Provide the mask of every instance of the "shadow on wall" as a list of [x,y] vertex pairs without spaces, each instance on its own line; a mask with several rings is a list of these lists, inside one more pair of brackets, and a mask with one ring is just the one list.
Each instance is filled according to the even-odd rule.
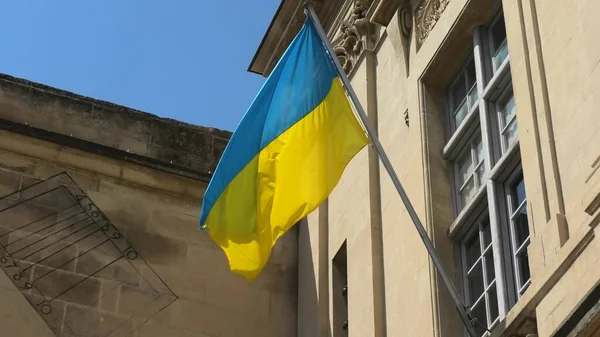
[[[299,264],[298,297],[298,337],[323,337],[324,335],[320,332],[320,314],[318,291],[318,279],[316,273],[319,264],[314,262],[313,255],[318,257],[318,232],[318,222],[310,223],[306,219],[302,219],[297,225],[299,229],[298,259]],[[326,326],[328,333],[324,336],[329,337],[331,336],[330,329]],[[315,242],[311,242],[311,231],[313,238]]]

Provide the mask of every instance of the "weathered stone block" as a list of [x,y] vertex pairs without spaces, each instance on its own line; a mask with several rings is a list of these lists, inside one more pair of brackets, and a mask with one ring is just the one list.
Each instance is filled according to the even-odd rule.
[[212,144],[210,135],[200,128],[173,121],[161,120],[156,120],[152,126],[150,143],[174,149],[180,149],[184,148],[191,153],[206,154],[210,153]]
[[[174,326],[211,335],[235,336],[244,335],[248,335],[265,336],[265,330],[261,331],[261,327],[260,323],[248,317],[244,314],[234,312],[226,308],[214,305],[186,300],[181,298],[169,307],[171,321],[167,326]],[[229,320],[222,320],[221,317],[229,317]],[[262,329],[267,329],[263,325]]]
[[216,165],[217,161],[218,162],[222,155],[229,141],[226,139],[214,137],[213,140],[212,155]]
[[77,304],[84,306],[91,307],[99,307],[100,294],[101,290],[100,286],[101,284],[99,280],[92,277],[90,277],[83,280],[79,283],[75,285],[60,296],[61,301]]
[[142,275],[134,267],[128,260],[122,258],[105,267],[101,270],[96,273],[95,276],[101,279],[105,280],[114,281],[128,285],[139,286]]
[[[146,262],[164,265],[181,265],[185,264],[187,253],[187,248],[188,244],[184,241],[171,238],[161,235],[133,229],[129,229],[127,232],[127,239],[131,245],[135,248],[138,253],[143,256]],[[160,246],[160,250],[156,248]]]
[[187,257],[186,268],[193,272],[206,275],[214,274],[221,274],[229,272],[229,265],[225,254],[215,243],[214,247],[208,247],[203,245],[189,244],[187,248]]
[[147,227],[149,231],[158,233],[167,237],[175,238],[183,241],[201,243],[210,240],[206,232],[199,229],[198,218],[187,214],[160,210],[155,210],[148,222]]
[[178,148],[168,147],[152,144],[148,144],[147,149],[149,156],[153,157],[158,158],[163,161],[168,163],[177,164],[183,166],[188,166],[188,153]]
[[[158,265],[150,265],[155,273],[166,285],[169,290],[165,289],[169,294],[171,292],[180,298],[185,298],[196,301],[203,301],[206,297],[206,276],[200,274],[192,273],[178,266],[169,267]],[[157,289],[157,291],[162,291],[161,289]],[[145,272],[143,277],[146,277]]]
[[10,172],[19,173],[27,175],[32,175],[36,167],[36,161],[32,158],[24,157],[12,152],[0,150],[0,157],[2,159],[0,163],[0,167],[6,172]]
[[[8,194],[13,194],[11,198],[15,198],[18,197],[18,190],[20,185],[21,178],[21,174],[16,172],[8,171],[4,170],[0,170],[0,197],[4,197],[10,195]],[[14,194],[13,193],[17,192],[17,194]]]
[[[104,132],[109,132],[120,138],[125,139],[129,138],[137,140],[146,144],[150,139],[150,132],[153,116],[139,112],[127,111],[128,109],[120,108],[113,105],[104,107],[95,104],[93,111],[93,117],[92,122]],[[124,148],[119,146],[120,150]]]
[[129,317],[124,317],[92,309],[83,309],[69,304],[66,309],[65,317],[68,326],[76,336],[97,337],[102,337],[106,336],[113,331],[129,321]]
[[120,282],[104,279],[101,279],[100,305],[100,309],[111,312],[116,313],[118,309],[119,299],[122,286]]
[[151,324],[146,324],[138,329],[138,337],[162,337],[166,336],[175,337],[188,337],[190,336],[185,330],[174,328],[167,327],[162,325],[155,324],[149,325]]
[[211,174],[216,166],[216,162],[213,161],[213,158],[207,156],[201,155],[189,155],[186,165],[196,171],[203,173],[207,173],[211,170]]
[[209,276],[204,279],[205,294],[203,302],[209,303],[223,307],[230,308],[230,310],[243,314],[261,324],[267,324],[269,317],[269,312],[261,310],[256,310],[256,308],[269,308],[270,304],[270,294],[268,290],[255,287],[247,282],[242,278],[236,275],[231,274],[229,275],[225,274]]
[[130,315],[138,317],[143,317],[147,307],[161,295],[153,291],[148,291],[139,288],[127,286],[123,286],[120,290],[118,310],[119,314],[128,316]]

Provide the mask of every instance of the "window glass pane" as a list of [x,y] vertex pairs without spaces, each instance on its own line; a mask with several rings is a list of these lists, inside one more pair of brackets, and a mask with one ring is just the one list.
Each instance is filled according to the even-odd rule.
[[520,283],[520,287],[522,287],[530,278],[530,273],[528,259],[528,254],[526,249],[522,253],[517,256],[519,268]]
[[501,128],[502,128],[506,125],[507,125],[510,119],[516,112],[515,105],[514,96],[511,96],[503,105],[501,108],[501,113],[503,117],[503,122]]
[[528,222],[527,215],[527,206],[524,206],[516,215],[513,219],[515,235],[515,240],[516,240],[515,244],[516,248],[520,247],[525,241],[529,236]]
[[504,19],[502,15],[497,22],[491,27],[491,34],[493,54],[493,62],[494,70],[496,70],[508,56],[508,49],[506,41],[506,29]]
[[467,262],[468,268],[466,269],[470,269],[477,260],[481,254],[480,249],[479,233],[477,230],[472,237],[467,241],[465,246],[467,255]]
[[476,86],[474,85],[470,90],[468,96],[468,101],[469,105],[468,106],[470,110],[474,105],[478,98],[478,92]]
[[473,199],[476,194],[476,189],[474,183],[474,179],[470,179],[465,185],[461,191],[460,190],[461,204],[462,207],[466,206],[469,202],[469,201]]
[[508,148],[512,143],[517,140],[518,136],[518,130],[516,120],[513,120],[509,127],[506,129],[504,134],[506,147]]
[[455,122],[455,127],[458,128],[465,118],[468,112],[467,102],[463,102],[462,104],[455,112],[454,118]]
[[482,300],[476,306],[472,308],[472,312],[473,316],[477,319],[477,323],[474,324],[474,328],[479,335],[483,335],[486,331],[483,327],[486,327],[487,325],[486,310],[485,306],[486,302]]
[[475,68],[474,59],[471,59],[466,68],[466,72],[467,82],[466,87],[470,89],[472,87],[476,84],[476,73]]
[[483,164],[484,159],[483,154],[484,156],[483,144],[480,137],[475,142],[475,156],[477,161],[476,164],[477,168],[476,169],[476,174],[478,178],[476,187],[478,187],[484,184],[484,179],[485,167]]
[[504,139],[504,151],[517,139],[518,135],[517,124],[515,116],[516,112],[516,108],[514,98],[515,97],[511,95],[509,99],[500,107],[500,122],[499,124],[500,130]]
[[484,178],[485,180],[484,174],[485,170],[484,165],[480,165],[477,169],[477,171],[476,173],[478,177],[478,181],[479,183],[478,187],[483,185],[485,183]]
[[488,222],[487,221],[483,223],[482,228],[483,234],[483,238],[484,242],[483,243],[485,248],[487,248],[491,243],[491,232],[490,227]]
[[490,284],[495,278],[494,262],[493,259],[492,251],[491,249],[486,253],[485,257],[486,269],[487,284]]
[[480,136],[475,141],[476,157],[477,163],[482,162],[484,158],[483,153],[483,144]]
[[466,150],[464,153],[459,159],[457,163],[458,168],[459,180],[459,187],[463,185],[466,180],[470,177],[473,171],[472,155],[471,151]]
[[466,97],[467,93],[467,89],[465,85],[464,78],[464,74],[461,74],[461,75],[458,79],[454,85],[451,90],[453,109],[454,111],[459,106]]
[[482,265],[481,262],[478,262],[472,271],[468,274],[468,285],[471,302],[475,302],[484,292],[484,285]]
[[525,199],[525,191],[524,180],[521,176],[518,180],[513,183],[511,187],[512,192],[513,206],[515,210]]
[[505,40],[506,38],[506,31],[504,19],[503,14],[499,19],[493,26],[491,30],[494,51],[497,51],[501,46]]
[[490,314],[490,320],[491,318],[490,325],[491,325],[498,316],[498,303],[496,287],[495,285],[490,288],[490,289],[488,293],[489,304]]
[[495,54],[493,59],[494,69],[498,69],[507,57],[508,55],[508,47],[506,43],[504,43],[499,50]]

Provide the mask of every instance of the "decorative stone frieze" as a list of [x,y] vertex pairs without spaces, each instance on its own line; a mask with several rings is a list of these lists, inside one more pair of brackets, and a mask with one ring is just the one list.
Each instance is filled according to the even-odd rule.
[[368,44],[374,42],[373,27],[366,16],[368,10],[373,0],[353,0],[349,11],[339,26],[338,32],[333,37],[332,42],[336,54],[340,61],[344,70],[347,74],[351,72],[360,56]]
[[416,31],[416,44],[417,50],[419,49],[437,22],[441,16],[441,15],[447,6],[450,0],[422,0],[417,7],[415,11]]

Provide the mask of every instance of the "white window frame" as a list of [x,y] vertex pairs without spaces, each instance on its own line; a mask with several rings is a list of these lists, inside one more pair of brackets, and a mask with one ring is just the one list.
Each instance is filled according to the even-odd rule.
[[[464,64],[454,76],[454,80],[448,88],[447,96],[448,108],[451,112],[450,116],[448,117],[450,127],[449,129],[450,133],[455,133],[461,126],[461,125],[469,123],[468,116],[472,114],[472,112],[478,108],[478,103],[480,99],[480,94],[477,89],[478,84],[477,77],[472,87],[468,89],[467,82],[467,69],[470,63],[474,61],[474,55],[470,54],[465,60]],[[467,113],[459,125],[456,124],[455,116],[459,109],[454,107],[454,98],[451,90],[459,81],[463,81],[466,89],[466,94],[464,99],[460,103],[459,108],[462,104],[466,104],[467,108]],[[474,90],[477,94],[477,98],[473,101],[471,101],[471,95]]]
[[[495,105],[495,110],[497,114],[498,136],[500,143],[500,152],[503,156],[508,150],[511,144],[507,144],[506,133],[513,124],[516,124],[516,113],[511,117],[505,125],[503,111],[511,97],[514,101],[514,94],[512,90],[512,85],[504,90],[501,96],[494,105]],[[518,134],[518,126],[517,128],[517,136]]]
[[[460,241],[459,247],[461,264],[460,265],[461,275],[465,276],[465,281],[461,283],[463,292],[465,297],[465,303],[470,310],[482,301],[485,301],[486,313],[486,322],[477,322],[481,324],[477,329],[482,326],[491,331],[497,325],[500,320],[500,305],[498,299],[496,300],[498,315],[493,321],[491,318],[491,313],[489,293],[492,288],[496,286],[496,294],[498,297],[498,279],[503,275],[497,275],[494,269],[494,280],[488,280],[487,263],[481,262],[484,287],[483,293],[477,299],[471,299],[467,275],[474,269],[476,264],[488,254],[491,250],[493,255],[494,240],[492,236],[490,246],[484,247],[482,229],[483,223],[487,221],[491,231],[491,224],[489,218],[489,213],[484,208],[474,219],[473,224],[465,234]],[[476,262],[470,268],[468,265],[466,250],[466,243],[476,231],[479,236],[480,253]]]
[[[519,247],[516,246],[516,233],[514,219],[515,215],[519,213],[523,208],[527,207],[527,197],[525,194],[525,199],[518,205],[513,204],[512,186],[516,181],[521,180],[525,183],[522,170],[520,166],[515,168],[506,181],[504,185],[504,193],[507,205],[507,220],[509,224],[509,228],[511,241],[511,261],[513,264],[514,277],[516,297],[517,299],[521,297],[527,289],[531,283],[531,274],[527,281],[523,284],[521,284],[520,276],[521,270],[517,256],[527,249],[530,243],[531,233],[529,230],[527,237]],[[526,222],[529,226],[529,221]]]
[[[477,199],[477,195],[484,184],[485,180],[485,168],[484,171],[484,178],[482,182],[477,174],[478,169],[485,164],[485,158],[478,161],[475,141],[477,138],[481,138],[477,131],[471,135],[457,156],[452,168],[454,179],[452,187],[453,186],[455,200],[455,213],[458,214],[463,210],[471,203]],[[473,169],[468,178],[462,183],[460,183],[460,171],[458,167],[458,159],[462,158],[465,152],[470,152]],[[471,179],[474,181],[474,187],[475,195],[465,204],[462,203],[461,194],[462,190]],[[483,139],[481,139],[481,140],[483,144]]]

